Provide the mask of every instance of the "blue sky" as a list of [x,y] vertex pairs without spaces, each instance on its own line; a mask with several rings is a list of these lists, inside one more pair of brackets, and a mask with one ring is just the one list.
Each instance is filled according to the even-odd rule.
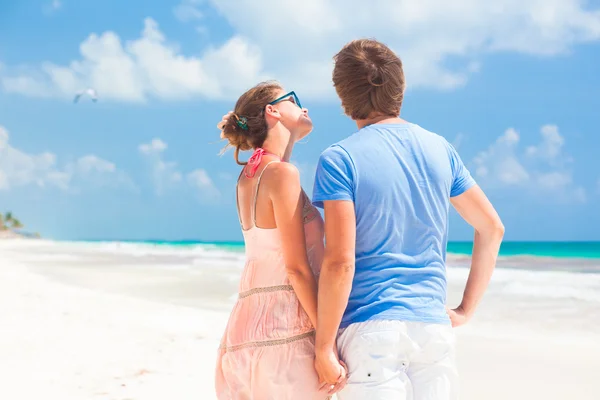
[[[234,184],[238,171],[230,152],[218,157],[222,145],[215,125],[243,91],[263,79],[274,78],[296,91],[314,119],[315,131],[295,151],[293,159],[300,169],[308,193],[319,153],[328,145],[352,133],[355,125],[344,116],[331,85],[332,56],[346,42],[357,37],[376,37],[392,46],[404,61],[408,86],[402,115],[406,119],[442,135],[455,144],[464,161],[493,202],[505,222],[508,240],[600,240],[600,100],[600,3],[571,0],[481,2],[473,0],[416,2],[385,0],[372,1],[306,0],[301,3],[269,0],[180,0],[153,3],[138,1],[5,1],[0,4],[0,210],[12,210],[31,230],[56,239],[162,239],[241,240],[235,209]],[[470,240],[472,231],[453,213],[450,240]],[[75,92],[93,86],[101,96],[98,102],[72,102]]]

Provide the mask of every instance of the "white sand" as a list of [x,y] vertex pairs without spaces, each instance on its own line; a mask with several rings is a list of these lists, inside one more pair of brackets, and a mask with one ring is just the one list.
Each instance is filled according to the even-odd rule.
[[[213,371],[216,348],[228,314],[222,311],[211,311],[160,300],[162,295],[131,297],[126,284],[121,289],[103,290],[99,284],[95,287],[67,284],[39,273],[31,259],[32,246],[22,245],[12,248],[4,242],[0,248],[0,400],[56,400],[112,399],[116,400],[213,399]],[[556,399],[599,400],[600,394],[600,335],[587,334],[573,340],[548,332],[547,336],[524,330],[522,335],[496,335],[495,330],[476,325],[459,330],[459,364],[462,382],[462,399],[472,400],[521,399]],[[57,259],[46,264],[60,269],[64,261]],[[95,279],[102,279],[102,275],[94,274]]]
[[0,399],[14,400],[55,399],[65,400],[98,399],[211,399],[213,360],[218,341],[217,327],[222,327],[225,322],[225,315],[156,303],[62,285],[34,275],[18,265],[2,265],[0,269],[0,372]]
[[4,230],[0,230],[0,240],[9,239],[18,239],[23,238],[23,235],[22,235],[11,230],[5,229],[7,230],[2,229]]

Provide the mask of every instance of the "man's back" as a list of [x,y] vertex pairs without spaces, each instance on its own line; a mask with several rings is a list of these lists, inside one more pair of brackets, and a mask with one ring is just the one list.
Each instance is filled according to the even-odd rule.
[[355,274],[347,308],[340,327],[369,320],[398,320],[437,323],[450,323],[445,310],[446,288],[445,263],[449,202],[449,197],[461,194],[475,183],[452,146],[442,137],[409,123],[370,125],[324,151],[318,166],[313,197],[315,204],[321,208],[326,200],[350,200],[354,202],[356,222]]
[[[349,42],[334,56],[333,83],[345,114],[354,121],[360,131],[324,151],[318,163],[313,196],[316,205],[324,208],[326,249],[319,279],[315,366],[321,380],[337,391],[348,371],[348,385],[337,394],[340,399],[457,400],[458,376],[454,356],[454,327],[464,324],[473,314],[490,280],[504,231],[502,222],[482,190],[476,185],[454,149],[446,140],[400,118],[406,85],[402,61],[387,45],[372,39],[360,39]],[[445,249],[447,244],[448,212],[450,203],[475,231],[471,269],[462,300],[457,307],[446,309]]]

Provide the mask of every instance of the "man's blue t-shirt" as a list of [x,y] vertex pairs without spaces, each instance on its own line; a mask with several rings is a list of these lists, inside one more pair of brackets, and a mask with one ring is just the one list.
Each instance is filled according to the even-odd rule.
[[450,323],[445,310],[446,296],[446,280],[445,265],[448,227],[449,198],[461,194],[473,186],[475,182],[452,145],[442,137],[411,123],[395,124],[376,124],[368,126],[324,151],[317,166],[313,196],[315,206],[323,208],[323,202],[329,200],[345,200],[354,202],[356,222],[355,274],[347,308],[341,323],[342,328],[352,323],[378,319],[416,321],[432,323]]

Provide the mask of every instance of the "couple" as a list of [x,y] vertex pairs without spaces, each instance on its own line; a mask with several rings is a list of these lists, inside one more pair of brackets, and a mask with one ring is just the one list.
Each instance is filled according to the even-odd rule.
[[[233,109],[219,124],[223,137],[234,147],[237,164],[244,165],[236,189],[239,219],[246,246],[246,262],[241,281],[239,298],[234,307],[219,349],[216,378],[217,395],[220,400],[325,400],[336,392],[339,400],[367,400],[390,399],[439,400],[456,399],[458,377],[454,359],[454,327],[464,324],[473,314],[491,278],[504,230],[497,213],[470,175],[453,146],[442,137],[399,118],[405,86],[401,60],[385,44],[372,40],[351,41],[334,58],[333,82],[346,114],[355,121],[359,131],[323,151],[317,166],[312,203],[301,187],[298,169],[288,162],[295,144],[314,129],[307,112],[294,92],[287,92],[276,83],[261,83],[241,96]],[[461,304],[455,309],[447,308],[445,262],[450,203],[475,230],[472,264]],[[239,161],[239,150],[254,150],[247,164]],[[316,207],[324,208],[324,222]]]

